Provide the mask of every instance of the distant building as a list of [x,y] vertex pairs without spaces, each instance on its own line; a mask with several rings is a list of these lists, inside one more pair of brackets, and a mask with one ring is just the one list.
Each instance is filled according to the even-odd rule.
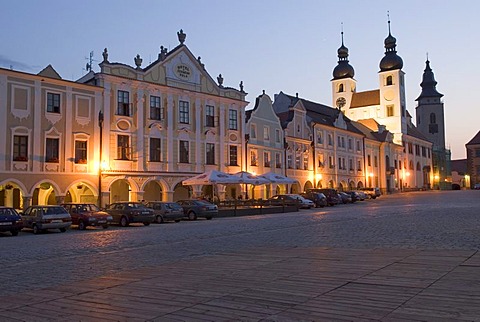
[[452,180],[452,189],[470,189],[470,176],[467,172],[467,159],[459,159],[457,160],[452,160],[451,162]]
[[433,180],[432,161],[432,142],[411,122],[411,117],[406,108],[404,71],[402,71],[403,61],[401,57],[397,55],[396,46],[396,39],[390,34],[390,20],[389,22],[389,33],[385,41],[385,56],[380,60],[379,83],[379,89],[360,92],[356,91],[357,84],[354,78],[354,70],[348,61],[348,50],[344,45],[342,32],[342,44],[338,51],[339,62],[333,71],[332,88],[332,97],[333,105],[343,112],[349,119],[367,124],[378,124],[381,128],[376,125],[369,128],[374,132],[388,130],[393,136],[392,142],[403,147],[403,152],[398,154],[394,148],[390,154],[384,153],[384,169],[391,169],[381,174],[381,178],[376,178],[375,172],[366,169],[368,176],[374,176],[374,182],[385,182],[383,189],[387,191],[409,189],[431,189]]
[[467,172],[470,177],[470,186],[472,189],[475,184],[480,184],[480,131],[466,144],[467,156]]

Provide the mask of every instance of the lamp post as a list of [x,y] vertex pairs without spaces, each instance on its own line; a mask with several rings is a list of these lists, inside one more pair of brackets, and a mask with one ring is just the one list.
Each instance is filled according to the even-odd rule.
[[101,209],[102,205],[102,153],[103,147],[102,149],[103,139],[103,129],[104,115],[102,111],[99,111],[98,120],[100,132],[99,143],[99,153],[98,184],[98,193],[99,191],[98,205]]

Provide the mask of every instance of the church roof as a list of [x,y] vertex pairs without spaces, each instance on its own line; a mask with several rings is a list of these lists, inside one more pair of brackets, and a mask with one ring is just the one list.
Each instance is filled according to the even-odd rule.
[[440,93],[436,90],[436,88],[437,82],[435,81],[434,74],[430,66],[430,62],[427,58],[426,65],[425,70],[424,70],[422,82],[420,85],[422,89],[420,96],[416,99],[417,101],[424,97],[441,97],[444,95]]
[[407,128],[407,135],[420,139],[425,141],[429,141],[429,139],[424,136],[416,127],[412,125],[408,125]]
[[469,145],[480,144],[480,130],[479,132],[465,145]]
[[39,72],[37,75],[52,78],[59,79],[61,80],[62,78],[55,70],[51,65],[50,63],[49,65]]
[[461,159],[457,160],[451,160],[451,168],[452,172],[455,171],[459,173],[459,174],[463,174],[467,173],[467,159]]
[[380,91],[378,88],[377,90],[373,90],[353,93],[350,108],[355,108],[362,107],[379,105],[380,103]]

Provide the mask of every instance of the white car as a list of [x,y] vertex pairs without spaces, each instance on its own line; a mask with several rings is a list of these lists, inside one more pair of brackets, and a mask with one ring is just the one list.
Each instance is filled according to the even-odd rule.
[[314,202],[310,200],[305,198],[302,196],[298,194],[287,194],[287,195],[299,200],[300,204],[299,205],[300,208],[309,209],[315,206]]

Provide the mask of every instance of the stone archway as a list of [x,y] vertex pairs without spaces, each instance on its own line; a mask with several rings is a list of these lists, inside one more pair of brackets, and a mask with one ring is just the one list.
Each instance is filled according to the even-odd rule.
[[357,189],[362,189],[364,186],[362,182],[360,180],[357,184]]
[[123,179],[118,179],[113,182],[110,186],[109,190],[110,194],[110,203],[118,202],[123,201],[130,201],[131,188],[129,183],[127,180]]
[[349,190],[355,190],[355,188],[356,186],[354,181],[350,181],[349,184]]
[[335,184],[333,180],[330,180],[328,183],[328,188],[334,189],[335,188]]
[[192,190],[191,186],[185,186],[180,182],[181,183],[176,184],[174,188],[173,195],[173,201],[181,200],[186,199],[190,199],[192,195]]
[[163,201],[163,190],[161,184],[156,181],[153,181],[153,180],[146,183],[143,189],[144,190],[143,195],[143,199],[147,201]]
[[304,186],[304,190],[305,192],[308,191],[308,190],[313,188],[313,184],[309,181],[307,181]]
[[6,206],[15,208],[20,210],[24,208],[23,202],[23,198],[24,194],[22,190],[16,183],[12,182],[7,182],[0,186],[0,206]]

